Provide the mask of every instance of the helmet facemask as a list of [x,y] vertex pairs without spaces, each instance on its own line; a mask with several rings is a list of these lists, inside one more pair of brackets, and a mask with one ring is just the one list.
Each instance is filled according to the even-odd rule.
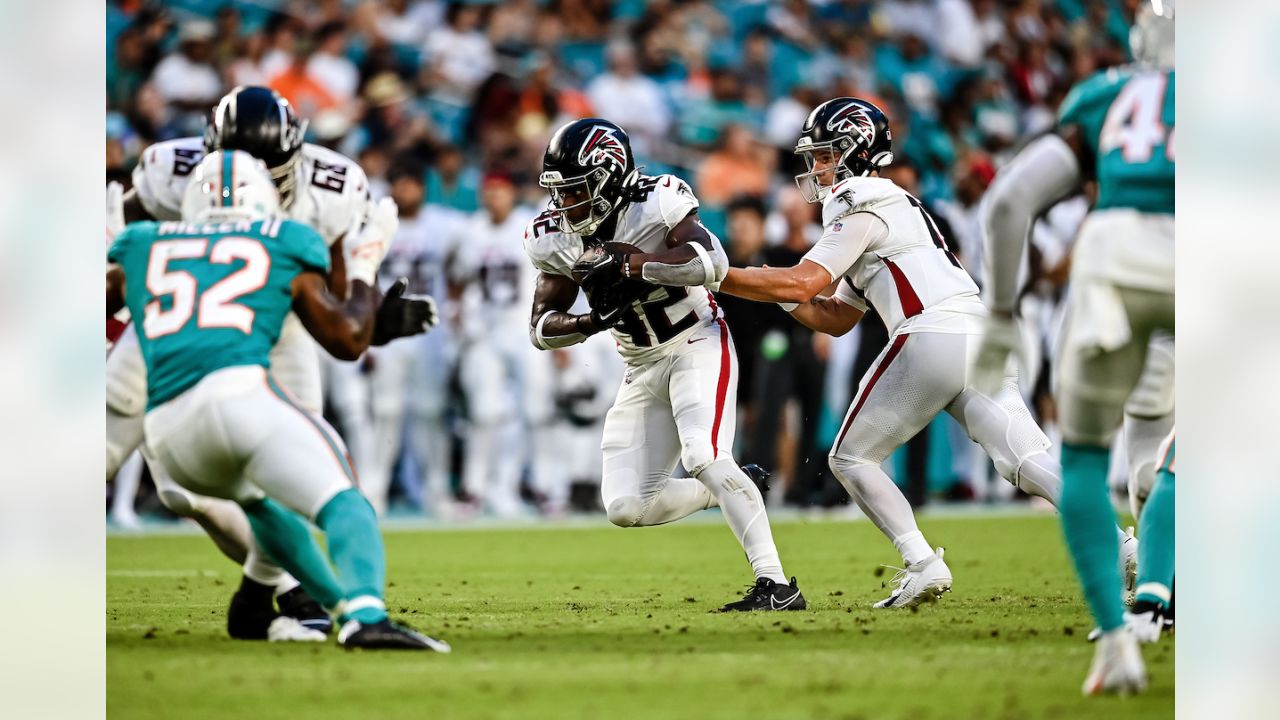
[[[839,137],[829,142],[815,143],[807,136],[802,136],[793,151],[802,156],[808,171],[794,176],[795,181],[806,202],[813,203],[825,201],[831,187],[854,175],[846,162],[853,149],[853,142],[848,137]],[[824,183],[822,177],[830,173],[830,182]],[[819,160],[825,163],[823,167],[815,169]],[[825,157],[815,157],[822,153]]]
[[615,203],[603,196],[603,190],[611,177],[611,171],[604,167],[596,167],[583,175],[565,178],[557,171],[544,171],[539,178],[539,184],[551,193],[550,210],[555,213],[562,232],[591,236],[616,208]]

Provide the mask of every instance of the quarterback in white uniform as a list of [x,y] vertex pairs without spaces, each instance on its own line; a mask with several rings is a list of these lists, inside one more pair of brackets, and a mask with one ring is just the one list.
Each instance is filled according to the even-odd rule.
[[462,489],[498,516],[509,517],[520,514],[519,478],[530,451],[542,451],[533,471],[545,473],[557,464],[556,449],[548,433],[552,412],[549,359],[526,341],[526,299],[532,295],[536,274],[525,255],[520,235],[535,213],[526,207],[516,205],[516,189],[508,177],[487,176],[481,189],[482,209],[471,215],[456,243],[449,271],[451,281],[460,292],[458,300],[462,341],[458,377],[466,402],[468,426]]
[[[951,588],[952,576],[940,548],[932,549],[917,527],[909,502],[880,466],[898,448],[944,410],[952,415],[991,457],[1000,475],[1021,489],[1057,504],[1061,487],[1059,466],[1047,452],[1050,442],[1035,423],[1019,391],[1015,372],[1006,372],[1001,388],[990,396],[971,388],[967,362],[976,349],[986,311],[977,289],[918,200],[889,180],[874,175],[893,160],[888,119],[872,103],[848,97],[832,99],[815,108],[804,124],[795,152],[804,156],[810,169],[796,180],[809,202],[822,201],[824,234],[796,267],[730,269],[720,290],[753,300],[778,302],[799,321],[812,329],[836,335],[847,333],[870,306],[878,312],[890,332],[890,342],[864,376],[829,455],[830,468],[865,513],[898,548],[905,565],[890,596],[875,605],[884,608],[908,607],[937,598]],[[819,296],[824,288],[834,288],[832,297]]]
[[[246,150],[267,164],[278,187],[287,216],[315,228],[331,248],[331,287],[345,295],[345,261],[334,245],[349,233],[377,233],[384,244],[396,230],[396,207],[388,200],[371,207],[367,200],[367,178],[358,165],[338,153],[302,142],[306,122],[298,120],[285,99],[267,88],[247,86],[234,89],[218,103],[205,138],[183,138],[148,147],[133,174],[134,190],[122,200],[124,220],[180,220],[182,198],[190,176],[209,147]],[[232,604],[228,630],[235,637],[258,637],[266,630],[262,620],[245,621],[250,606],[269,607],[271,598],[262,588],[273,587],[282,610],[329,630],[329,617],[301,592],[297,582],[259,554],[242,511],[229,501],[197,495],[177,484],[156,464],[149,462],[161,501],[174,513],[197,520],[227,557],[245,566],[245,581]],[[107,479],[112,477],[129,454],[142,443],[146,390],[146,374],[135,332],[131,326],[114,346],[107,363]],[[319,413],[322,404],[318,349],[294,315],[288,315],[270,358],[274,375],[305,410]],[[287,607],[300,597],[307,608]]]
[[[708,287],[721,280],[729,262],[717,239],[699,223],[697,201],[688,185],[672,175],[649,177],[638,174],[625,131],[604,119],[588,118],[565,124],[554,133],[545,152],[540,183],[551,192],[551,209],[533,219],[525,233],[525,248],[539,273],[529,328],[533,345],[544,350],[576,344],[608,328],[627,366],[622,386],[604,424],[602,496],[610,522],[625,528],[668,523],[718,504],[752,566],[757,581],[742,600],[724,606],[723,610],[803,609],[805,602],[793,579],[787,582],[773,539],[761,493],[732,457],[735,423],[737,369],[731,337]],[[571,313],[581,285],[591,304],[590,314]],[[671,477],[678,461],[692,477]]]

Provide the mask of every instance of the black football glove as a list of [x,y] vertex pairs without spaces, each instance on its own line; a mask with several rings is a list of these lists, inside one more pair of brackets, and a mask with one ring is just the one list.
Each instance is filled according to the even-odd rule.
[[584,285],[591,308],[591,319],[594,326],[601,329],[611,328],[619,322],[622,314],[632,303],[646,295],[654,287],[646,283],[625,280],[601,287],[597,285]]
[[411,336],[427,332],[437,324],[439,319],[435,301],[428,295],[404,295],[408,283],[407,278],[400,278],[388,289],[377,312],[373,337],[371,345],[380,346],[398,338]]
[[620,282],[625,278],[623,270],[629,259],[629,255],[605,250],[598,259],[590,263],[580,263],[575,268],[576,272],[583,275],[582,285],[605,286]]

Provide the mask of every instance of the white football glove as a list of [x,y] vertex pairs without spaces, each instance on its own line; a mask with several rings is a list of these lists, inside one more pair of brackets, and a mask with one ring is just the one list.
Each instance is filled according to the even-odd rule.
[[1010,356],[1017,357],[1022,362],[1022,337],[1017,321],[1011,318],[993,314],[988,316],[985,329],[971,369],[971,385],[980,392],[989,396],[994,395],[1002,386],[1006,373]]
[[377,271],[389,249],[392,240],[398,228],[398,208],[390,198],[382,198],[376,202],[369,204],[364,223],[358,233],[357,237],[344,240],[347,276],[350,281],[359,280],[373,287]]
[[121,231],[126,226],[123,205],[123,187],[119,182],[113,181],[107,185],[106,226],[106,235],[108,246]]

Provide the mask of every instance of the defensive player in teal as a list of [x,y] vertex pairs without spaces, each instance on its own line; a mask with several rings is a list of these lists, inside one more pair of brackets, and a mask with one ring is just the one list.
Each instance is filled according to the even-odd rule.
[[[1146,673],[1135,635],[1126,627],[1116,533],[1106,482],[1111,441],[1120,426],[1126,403],[1141,378],[1153,334],[1174,332],[1174,137],[1173,0],[1153,0],[1139,8],[1130,38],[1136,64],[1103,72],[1074,87],[1061,106],[1057,131],[1031,142],[1001,174],[989,192],[987,213],[989,303],[993,311],[975,365],[979,385],[998,381],[1019,344],[1015,316],[1023,249],[1035,218],[1093,178],[1098,184],[1097,202],[1082,226],[1073,252],[1069,296],[1054,377],[1064,441],[1062,455],[1064,486],[1060,508],[1064,533],[1089,605],[1100,631],[1095,657],[1083,689],[1086,694],[1140,692],[1146,688]],[[1171,543],[1172,537],[1142,537],[1138,565],[1152,544]]]
[[1175,511],[1175,434],[1171,433],[1161,447],[1155,483],[1139,520],[1140,532],[1144,538],[1152,538],[1151,542],[1144,543],[1141,556],[1135,603],[1126,617],[1126,623],[1141,642],[1156,642],[1165,629],[1172,626],[1172,601],[1175,564],[1174,527]]
[[[148,397],[144,436],[150,452],[175,481],[193,492],[233,500],[243,507],[261,547],[343,622],[338,641],[346,647],[422,649],[449,652],[449,645],[390,622],[384,605],[385,555],[373,508],[358,491],[343,442],[323,419],[302,409],[271,377],[269,354],[291,309],[309,332],[332,356],[355,361],[373,340],[380,302],[373,280],[387,245],[372,239],[350,249],[346,270],[351,285],[347,301],[336,299],[326,287],[329,253],[319,234],[307,226],[279,216],[279,197],[265,164],[242,151],[218,151],[205,156],[184,193],[181,222],[135,222],[118,235],[108,254],[107,316],[126,304],[139,326],[138,336],[147,371]],[[310,519],[325,532],[334,571],[319,549],[302,517]]]

